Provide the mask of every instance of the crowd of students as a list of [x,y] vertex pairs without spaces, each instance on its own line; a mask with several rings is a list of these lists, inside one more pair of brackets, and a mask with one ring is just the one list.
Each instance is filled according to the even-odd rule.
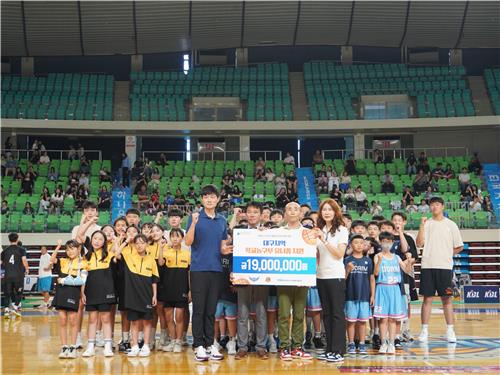
[[[223,348],[238,361],[254,350],[259,358],[264,360],[277,351],[282,360],[313,359],[310,349],[314,346],[317,359],[332,362],[344,361],[344,354],[367,354],[366,342],[380,353],[393,354],[402,347],[402,342],[412,340],[409,327],[409,302],[418,298],[414,280],[413,265],[418,256],[415,240],[405,232],[406,215],[395,211],[390,219],[375,217],[368,223],[358,220],[352,222],[333,199],[324,200],[316,213],[307,206],[292,202],[287,204],[284,210],[264,211],[261,203],[249,202],[244,209],[236,208],[230,223],[216,211],[221,198],[216,188],[210,184],[201,189],[202,209],[190,216],[185,230],[181,228],[182,212],[175,210],[168,211],[169,231],[155,222],[141,224],[140,211],[132,209],[113,223],[102,227],[97,225],[98,215],[97,204],[88,201],[84,204],[81,224],[72,230],[72,239],[64,244],[64,254],[60,254],[63,243],[58,243],[45,267],[58,275],[55,295],[52,304],[58,311],[62,346],[59,358],[76,358],[78,348],[83,346],[81,333],[84,309],[88,314],[87,346],[81,356],[90,357],[96,355],[96,347],[104,346],[103,356],[114,356],[113,347],[116,309],[121,313],[121,338],[117,349],[129,356],[149,356],[153,350],[180,353],[187,344],[186,334],[190,320],[189,305],[192,301],[192,330],[195,361],[223,360]],[[310,288],[291,286],[236,286],[232,284],[232,230],[237,229],[280,229],[308,231],[317,241],[317,286]],[[438,197],[431,200],[432,219],[423,219],[416,243],[423,248],[421,292],[424,296],[422,341],[427,341],[429,304],[436,293],[442,298],[448,327],[447,340],[455,342],[451,304],[452,254],[461,250],[460,232],[452,221],[442,216],[444,202]],[[8,247],[2,254],[2,265],[9,268]],[[19,307],[19,298],[12,287],[13,307]],[[158,342],[155,334],[159,320],[161,330]],[[14,249],[18,239],[13,233],[11,240]],[[154,221],[161,220],[161,212]]]

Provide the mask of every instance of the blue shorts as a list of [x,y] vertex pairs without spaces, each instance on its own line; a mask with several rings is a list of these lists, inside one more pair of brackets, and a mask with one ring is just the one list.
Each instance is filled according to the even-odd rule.
[[267,299],[267,311],[270,312],[274,312],[278,311],[278,298],[275,294],[274,296],[269,295]]
[[217,304],[215,316],[216,320],[220,320],[224,318],[228,320],[236,320],[237,316],[237,304],[233,302],[231,302],[224,300],[219,300]]
[[310,287],[308,291],[307,297],[306,310],[311,312],[318,311],[322,311],[321,301],[320,300],[318,290],[316,287]]
[[365,301],[345,301],[345,319],[349,322],[364,322],[369,320],[372,316],[371,310],[369,302]]
[[378,318],[387,318],[398,319],[398,320],[406,318],[407,314],[407,302],[406,295],[401,295],[400,284],[387,285],[389,284],[377,284],[376,287],[374,309],[373,317]]
[[37,284],[37,288],[39,292],[50,292],[52,285],[52,276],[48,276],[40,278],[39,277]]

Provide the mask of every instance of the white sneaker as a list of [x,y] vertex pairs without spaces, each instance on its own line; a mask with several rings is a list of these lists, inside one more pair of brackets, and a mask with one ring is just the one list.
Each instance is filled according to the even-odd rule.
[[219,351],[221,351],[223,349],[221,345],[217,342],[219,341],[214,340],[213,347],[214,347]]
[[227,351],[228,355],[235,355],[236,353],[236,341],[234,338],[229,341],[228,342],[226,346]]
[[181,341],[176,341],[174,344],[173,352],[176,353],[181,353],[182,351],[182,345]]
[[144,345],[141,349],[139,353],[139,357],[148,357],[150,355],[151,351],[149,345]]
[[195,351],[195,360],[200,362],[203,361],[207,361],[209,358],[204,347],[202,346],[198,346]]
[[128,357],[137,357],[139,355],[140,349],[138,345],[134,345],[127,354]]
[[170,341],[167,345],[162,347],[162,351],[167,352],[173,352],[175,343],[174,341]]
[[103,347],[105,346],[104,337],[102,331],[97,331],[95,340],[96,340],[95,346],[98,347]]
[[67,358],[67,353],[69,348],[67,346],[63,346],[61,349],[61,353],[60,351],[58,358],[62,359]]
[[395,354],[396,352],[395,346],[394,344],[390,344],[387,346],[387,350],[386,353],[389,354]]
[[10,317],[10,310],[7,306],[4,310],[4,319],[9,319]]
[[222,360],[224,357],[220,352],[218,348],[214,345],[212,345],[210,353],[210,359],[213,360]]
[[388,350],[388,346],[387,342],[384,342],[381,346],[379,350],[379,354],[386,354]]
[[427,342],[428,340],[428,335],[429,337],[428,330],[424,329],[423,329],[420,334],[418,338],[419,341],[423,342]]
[[457,341],[457,339],[455,333],[453,329],[448,329],[447,332],[446,337],[448,342],[451,343],[456,343]]
[[165,332],[161,332],[160,336],[159,345],[160,347],[167,346],[170,340],[167,333]]
[[276,340],[275,341],[274,337],[269,339],[269,352],[272,353],[277,353],[278,351]]
[[80,349],[83,348],[83,344],[81,336],[81,333],[78,333],[76,343],[75,345],[76,349]]
[[95,350],[92,346],[92,348],[88,347],[82,354],[82,357],[91,357],[95,356]]
[[114,355],[114,351],[113,353],[112,347],[105,347],[103,351],[104,356],[107,357],[113,357]]
[[66,358],[73,359],[77,358],[77,352],[75,347],[71,346],[67,349],[67,354]]

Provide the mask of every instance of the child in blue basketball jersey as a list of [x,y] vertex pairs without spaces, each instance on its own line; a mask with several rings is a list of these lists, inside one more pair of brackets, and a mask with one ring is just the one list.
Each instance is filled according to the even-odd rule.
[[[359,235],[355,235],[351,237],[352,255],[344,259],[344,263],[346,268],[346,293],[345,314],[347,323],[348,345],[347,354],[356,354],[356,348],[354,340],[355,336],[361,338],[365,338],[366,323],[372,316],[370,305],[373,305],[375,292],[375,281],[373,273],[373,265],[372,261],[368,256],[364,255],[365,243],[363,236]],[[358,349],[360,354],[367,354],[365,343],[361,341]]]
[[[406,318],[407,312],[407,307],[402,297],[399,284],[401,283],[401,270],[407,273],[411,272],[412,261],[411,256],[404,261],[396,254],[390,253],[394,242],[394,236],[388,232],[383,232],[379,235],[382,251],[374,256],[374,274],[377,278],[376,283],[374,310],[373,316],[379,319],[380,334],[382,339],[382,345],[379,350],[379,353],[395,354],[394,340],[396,335],[396,321]],[[389,338],[386,336],[389,331]]]

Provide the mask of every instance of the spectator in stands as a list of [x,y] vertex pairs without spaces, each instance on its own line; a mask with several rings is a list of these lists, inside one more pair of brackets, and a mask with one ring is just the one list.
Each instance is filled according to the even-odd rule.
[[245,176],[241,168],[238,168],[234,176],[235,181],[238,182],[244,182],[245,178]]
[[155,203],[153,201],[149,201],[148,204],[147,209],[146,207],[145,214],[148,215],[153,216],[157,214],[158,210]]
[[7,151],[13,150],[14,148],[14,146],[12,142],[12,137],[7,137],[7,138],[4,143],[4,149]]
[[290,202],[298,201],[297,200],[298,197],[296,191],[291,189],[287,189],[287,196]]
[[32,194],[33,186],[34,186],[34,182],[37,176],[32,167],[30,167],[32,166],[28,167],[28,171],[24,176],[24,177],[22,181],[22,188],[21,192],[25,194]]
[[130,161],[127,154],[122,152],[121,169],[120,167],[122,181],[122,185],[127,188],[130,184],[130,178],[129,180],[130,172]]
[[[9,155],[7,158],[5,165],[5,176],[10,176],[10,175],[14,176],[16,174],[16,170],[18,162],[11,156],[13,155]],[[2,160],[4,159],[3,157]]]
[[279,176],[276,177],[274,181],[275,185],[276,192],[278,193],[282,188],[286,188],[286,177],[285,172],[281,172]]
[[318,192],[321,194],[327,194],[328,192],[328,177],[326,176],[326,172],[321,172],[318,178],[317,177]]
[[425,199],[421,199],[421,202],[419,206],[418,207],[418,212],[424,214],[429,213],[430,211],[430,207]]
[[380,204],[379,203],[375,201],[371,201],[371,204],[370,211],[369,211],[371,215],[381,215],[383,211],[383,210]]
[[87,188],[89,187],[89,178],[87,174],[85,173],[81,173],[79,178],[78,181],[78,185],[82,185]]
[[396,211],[401,209],[402,205],[402,201],[394,198],[390,200],[390,206],[391,210]]
[[273,182],[276,176],[276,175],[271,168],[267,168],[267,170],[265,176],[267,182]]
[[255,177],[255,182],[266,182],[267,180],[265,176],[262,172],[262,171],[259,170],[256,174]]
[[390,173],[389,170],[385,170],[385,173],[382,179],[381,193],[394,193],[395,189],[394,183],[393,182],[393,178]]
[[6,193],[2,184],[0,188],[1,189],[0,194],[1,194],[1,198],[3,201],[8,194],[7,191]]
[[134,191],[136,193],[142,189],[142,186],[145,186],[147,191],[147,189],[148,185],[147,180],[144,174],[141,173],[138,177],[138,179],[136,182],[135,188]]
[[98,209],[109,210],[109,209],[111,205],[111,193],[108,191],[106,186],[102,186],[99,192],[98,197]]
[[342,207],[342,193],[338,187],[337,185],[333,185],[333,186],[330,192],[330,197],[337,202],[340,207]]
[[414,152],[411,152],[406,162],[407,172],[409,175],[416,174],[417,172],[417,160],[416,160]]
[[283,209],[290,201],[289,197],[288,197],[286,189],[284,188],[285,187],[281,188],[276,196],[276,207],[280,209]]
[[134,182],[134,180],[138,180],[142,177],[140,176],[145,176],[144,173],[143,168],[141,164],[137,159],[134,163],[134,165],[131,171],[131,177]]
[[482,207],[483,210],[489,213],[489,217],[491,217],[491,214],[493,214],[493,208],[490,197],[489,196],[485,196],[483,200]]
[[423,170],[424,174],[429,175],[430,173],[430,167],[427,159],[424,159],[422,163],[417,165],[417,171]]
[[88,198],[88,192],[85,186],[84,185],[80,185],[78,188],[75,198],[75,204],[78,209],[82,209],[81,208],[83,204]]
[[286,156],[283,161],[285,165],[291,165],[295,166],[295,160],[293,156],[292,156],[290,152],[288,152],[287,151]]
[[72,184],[74,185],[70,185],[65,194],[65,198],[73,198],[73,200],[76,196],[78,188],[78,185],[76,184]]
[[70,144],[69,149],[67,156],[69,160],[77,160],[77,153],[75,148],[72,144],[71,146]]
[[220,200],[219,207],[220,211],[228,211],[230,207],[231,199],[232,198],[230,194],[223,188],[222,187],[220,194]]
[[383,156],[380,150],[379,149],[375,149],[373,153],[373,161],[375,164],[379,163],[383,163]]
[[24,179],[24,174],[19,166],[18,168],[17,166],[15,173],[13,177],[14,180],[21,181]]
[[243,194],[238,185],[235,185],[232,192],[231,197],[232,195],[232,203],[236,203],[237,204],[242,202]]
[[83,155],[80,159],[80,172],[82,173],[89,174],[90,172],[90,164],[85,155]]
[[29,159],[30,162],[34,164],[36,164],[38,163],[41,156],[41,151],[37,149],[31,151],[31,155]]
[[258,157],[257,161],[255,163],[255,173],[259,172],[260,171],[261,171],[263,175],[265,172],[265,162],[262,157]]
[[8,206],[8,202],[5,200],[3,200],[1,206],[1,213],[2,215],[6,215],[10,210]]
[[168,163],[168,161],[165,154],[163,153],[161,153],[159,158],[158,165],[161,165],[163,167],[167,165]]
[[99,172],[100,183],[101,182],[111,182],[111,176],[107,170],[108,169],[102,168],[101,168]]
[[353,154],[350,154],[348,159],[345,163],[345,165],[344,169],[347,173],[349,175],[356,175],[356,162],[354,159],[354,158]]
[[463,167],[461,172],[458,176],[459,183],[461,191],[464,192],[465,192],[466,188],[470,185],[471,179],[469,172],[466,167]]
[[418,163],[421,164],[423,164],[424,161],[427,160],[427,157],[425,152],[423,151],[421,152],[420,153],[418,159]]
[[26,202],[24,207],[23,211],[22,211],[24,215],[32,215],[32,217],[35,213],[34,209],[32,207],[30,202]]
[[479,198],[476,194],[473,198],[473,199],[469,204],[469,211],[474,213],[482,210],[482,206]]
[[409,214],[417,213],[418,211],[418,207],[415,205],[414,198],[411,198],[409,204],[406,205],[406,212]]
[[425,173],[423,169],[419,169],[418,173],[415,177],[414,181],[413,182],[413,187],[416,194],[417,194],[426,190],[429,184],[429,178],[427,174]]
[[80,159],[85,156],[85,152],[84,147],[80,144],[78,144],[78,148],[77,153],[79,159],[80,157]]
[[50,157],[49,157],[47,152],[46,151],[40,156],[39,161],[39,163],[42,164],[49,164],[50,162]]
[[443,173],[443,178],[447,180],[448,181],[454,178],[454,173],[451,164],[447,164],[446,167],[446,168]]
[[153,171],[153,166],[152,161],[150,161],[147,157],[144,161],[143,168],[143,172],[146,176],[147,179],[150,179]]
[[287,189],[290,190],[295,193],[297,192],[297,178],[294,171],[290,171],[290,172],[286,179],[287,183]]
[[469,171],[470,171],[476,174],[476,175],[480,175],[482,170],[482,166],[478,156],[478,153],[474,153],[472,158],[471,159],[468,167]]
[[167,191],[165,196],[163,204],[167,207],[174,204],[174,198],[170,191]]
[[316,150],[313,156],[313,164],[312,162],[313,167],[318,164],[322,164],[324,160],[322,152],[318,149],[319,150]]
[[185,205],[186,203],[186,199],[180,188],[177,188],[175,197],[174,202],[175,205]]
[[141,185],[140,189],[137,193],[138,201],[138,206],[139,210],[145,210],[146,207],[150,199],[148,194],[146,185]]
[[403,197],[402,199],[403,207],[406,207],[414,197],[409,186],[405,186],[403,190]]
[[426,190],[424,196],[424,200],[425,198],[428,203],[432,197],[437,196],[432,188],[433,187],[429,185]]
[[340,180],[336,173],[332,168],[330,165],[327,169],[328,185],[328,191],[332,191],[334,187],[334,186],[339,187],[340,185]]
[[483,198],[482,191],[479,189],[477,185],[471,185],[472,196],[472,200],[474,196],[478,196],[479,199],[482,204]]
[[350,188],[351,182],[351,178],[346,170],[344,170],[340,180],[340,184],[339,186],[341,190],[341,191],[345,192]]
[[357,186],[354,193],[356,201],[358,208],[360,208],[364,206],[367,199],[366,193],[362,191],[362,187],[360,185],[358,186]]
[[51,203],[55,204],[57,208],[61,208],[63,206],[64,198],[64,193],[62,189],[63,188],[57,187],[54,193],[52,194],[51,199]]
[[321,169],[317,170],[316,173],[316,177],[319,177],[324,171],[325,175],[327,171],[326,169],[326,165],[323,164],[321,167]]
[[6,173],[6,156],[5,154],[1,154],[0,157],[1,177],[5,177]]
[[431,187],[432,191],[438,191],[439,189],[439,177],[433,176],[432,176],[429,181],[429,186]]
[[442,167],[442,163],[438,162],[436,166],[437,167],[432,170],[431,176],[437,179],[443,178],[444,176],[444,171]]
[[49,181],[57,182],[59,176],[54,167],[51,167],[47,177]]
[[224,188],[229,194],[232,190],[232,181],[228,176],[224,176],[222,182],[222,188]]

